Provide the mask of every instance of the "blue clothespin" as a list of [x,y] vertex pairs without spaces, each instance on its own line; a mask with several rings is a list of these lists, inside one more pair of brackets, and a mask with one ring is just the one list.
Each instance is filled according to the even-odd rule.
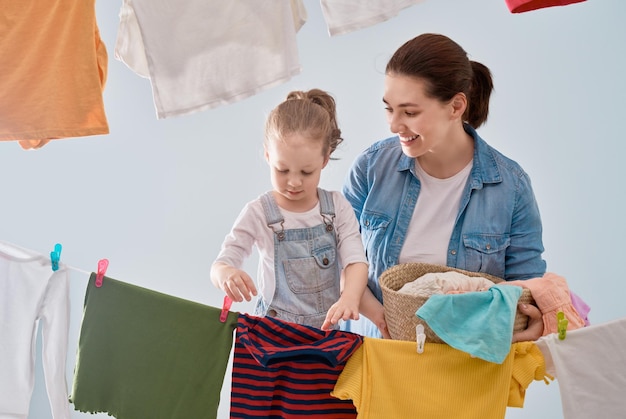
[[558,311],[557,314],[557,323],[558,337],[560,340],[564,340],[566,336],[567,327],[568,325],[568,321],[565,315],[562,311]]
[[62,247],[62,245],[58,243],[56,243],[54,249],[50,254],[52,269],[53,271],[57,271],[59,268],[59,264]]

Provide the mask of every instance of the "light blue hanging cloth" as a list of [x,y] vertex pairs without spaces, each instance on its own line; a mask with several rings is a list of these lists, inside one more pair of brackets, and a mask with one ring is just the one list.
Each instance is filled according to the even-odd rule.
[[417,310],[416,315],[427,323],[434,333],[450,346],[490,362],[501,364],[509,353],[511,344],[518,301],[523,291],[522,287],[514,286],[492,286],[487,291],[470,292],[455,294],[434,294]]

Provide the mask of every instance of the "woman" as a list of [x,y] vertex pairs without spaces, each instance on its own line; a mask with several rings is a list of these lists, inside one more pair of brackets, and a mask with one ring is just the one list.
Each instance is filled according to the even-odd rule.
[[[369,263],[368,289],[363,298],[368,302],[378,301],[375,309],[362,313],[372,321],[347,322],[345,329],[369,336],[386,336],[381,290],[377,280],[382,272],[398,263],[423,262],[449,266],[476,272],[483,272],[509,280],[524,279],[542,276],[546,269],[543,252],[541,219],[529,177],[518,164],[488,145],[476,131],[487,119],[493,83],[489,69],[480,63],[469,60],[465,51],[451,39],[439,34],[423,34],[403,44],[388,62],[385,75],[384,103],[390,128],[395,136],[375,143],[357,156],[342,191],[355,210]],[[531,317],[529,329],[514,336],[514,340],[533,340],[542,334],[540,313],[534,306],[519,308]]]

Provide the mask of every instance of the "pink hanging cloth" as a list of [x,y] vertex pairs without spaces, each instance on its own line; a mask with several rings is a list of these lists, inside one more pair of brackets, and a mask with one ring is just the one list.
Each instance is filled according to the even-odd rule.
[[506,3],[511,13],[521,13],[535,10],[545,8],[556,6],[563,6],[586,1],[587,0],[505,0],[505,4]]

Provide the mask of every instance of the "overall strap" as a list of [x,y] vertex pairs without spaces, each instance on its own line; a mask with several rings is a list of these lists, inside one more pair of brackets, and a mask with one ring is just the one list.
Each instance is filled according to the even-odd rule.
[[[268,191],[260,197],[261,203],[265,214],[267,225],[270,228],[275,232],[273,233],[279,234],[279,239],[282,239],[284,236],[284,218],[281,213],[278,207],[274,197],[272,191]],[[278,229],[273,226],[280,223],[280,228]]]
[[325,225],[326,225],[326,230],[330,232],[334,229],[335,210],[332,195],[332,193],[321,188],[318,188],[318,196],[320,204],[320,212]]
[[261,201],[264,211],[266,219],[268,226],[271,225],[280,223],[284,221],[284,219],[278,207],[272,192],[270,191],[261,196]]
[[334,203],[333,202],[332,193],[321,188],[318,188],[318,194],[320,205],[320,213],[334,217],[335,215]]

